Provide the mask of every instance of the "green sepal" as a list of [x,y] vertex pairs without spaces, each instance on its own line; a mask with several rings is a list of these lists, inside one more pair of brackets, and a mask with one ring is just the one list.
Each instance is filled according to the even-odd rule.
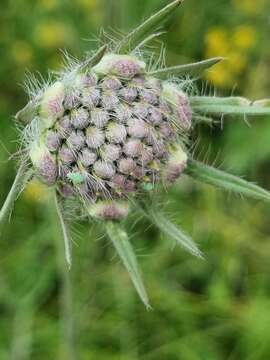
[[33,174],[32,170],[29,170],[25,161],[23,161],[19,167],[15,178],[12,186],[0,211],[0,233],[2,228],[7,223],[12,212],[12,210],[14,206],[14,204],[18,197],[25,187],[27,183],[32,176]]
[[119,223],[111,221],[107,221],[105,227],[106,225],[106,231],[108,236],[112,242],[118,254],[127,270],[136,290],[145,306],[149,309],[151,308],[149,301],[142,279],[139,269],[135,253],[129,241],[128,235],[124,229],[123,229]]
[[106,52],[108,47],[107,45],[103,45],[89,58],[84,61],[80,67],[80,69],[87,67],[91,68],[92,67],[99,63],[100,61],[103,57]]
[[214,115],[221,115],[219,114],[228,115],[265,115],[270,115],[270,105],[265,102],[265,100],[262,104],[258,101],[254,103],[245,98],[239,97],[220,97],[197,96],[189,98],[191,106],[194,112],[204,113],[208,113]]
[[178,76],[182,75],[187,74],[191,76],[197,76],[201,75],[202,72],[210,68],[216,64],[223,60],[223,58],[221,57],[215,57],[217,58],[213,58],[194,63],[187,64],[170,67],[156,70],[149,73],[149,75],[154,76],[161,78],[166,78],[174,76]]
[[28,124],[37,116],[38,112],[38,105],[33,102],[34,101],[29,101],[24,108],[17,112],[17,113],[15,116],[16,121],[22,123],[20,124],[26,125]]
[[202,163],[195,160],[190,159],[185,170],[185,173],[195,179],[222,189],[230,191],[249,197],[256,199],[261,200],[268,202],[270,201],[270,192],[260,187],[241,178],[223,171]]
[[135,29],[124,37],[120,42],[116,49],[117,52],[122,54],[127,53],[133,50],[142,40],[144,38],[150,33],[148,32],[153,32],[159,25],[167,19],[169,15],[171,15],[174,10],[184,1],[182,0],[175,0],[155,14],[150,17]]
[[162,232],[167,235],[174,240],[181,246],[186,250],[192,254],[203,259],[203,255],[196,244],[189,235],[188,235],[182,230],[177,226],[171,222],[167,219],[163,212],[162,212],[156,208],[147,207],[143,210],[145,214],[154,225]]
[[61,200],[57,193],[55,191],[55,201],[56,211],[58,216],[62,231],[64,241],[65,253],[65,258],[69,269],[71,268],[72,264],[72,241],[70,236],[70,232],[67,224],[64,218],[62,205]]

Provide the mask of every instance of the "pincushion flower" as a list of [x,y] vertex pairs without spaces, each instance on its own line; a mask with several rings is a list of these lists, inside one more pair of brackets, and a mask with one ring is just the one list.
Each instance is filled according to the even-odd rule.
[[159,228],[199,258],[202,254],[193,240],[180,229],[175,227],[153,203],[156,192],[165,189],[180,178],[183,173],[208,183],[256,198],[269,201],[270,194],[256,185],[198,162],[192,158],[191,132],[199,121],[209,122],[214,116],[239,114],[248,115],[261,115],[270,114],[270,108],[267,101],[252,103],[246,99],[238,97],[223,98],[193,95],[189,90],[189,78],[216,64],[221,58],[210,59],[192,64],[174,66],[169,68],[159,67],[153,68],[143,50],[146,43],[161,33],[150,34],[155,28],[180,5],[181,0],[176,0],[148,19],[140,26],[117,42],[112,41],[104,45],[82,61],[71,61],[66,68],[46,84],[39,86],[30,86],[30,101],[16,116],[16,121],[24,126],[22,133],[21,162],[16,179],[0,213],[0,224],[5,223],[17,196],[32,177],[36,177],[53,190],[55,195],[55,203],[63,231],[68,265],[71,266],[71,244],[65,212],[65,203],[74,204],[74,216],[85,217],[98,221],[103,226],[127,269],[138,293],[146,306],[150,306],[135,256],[122,222],[134,208],[147,217]]

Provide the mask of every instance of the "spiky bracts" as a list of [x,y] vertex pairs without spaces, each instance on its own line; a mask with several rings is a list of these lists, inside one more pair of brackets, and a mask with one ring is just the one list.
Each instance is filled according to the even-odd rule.
[[[197,96],[186,92],[185,79],[199,75],[204,70],[216,64],[221,58],[210,59],[196,63],[165,68],[152,69],[145,59],[142,49],[145,44],[161,34],[151,32],[179,6],[182,0],[175,0],[150,18],[116,43],[102,46],[97,52],[80,63],[76,62],[51,82],[37,91],[31,91],[30,101],[16,116],[16,120],[26,126],[22,136],[24,149],[24,163],[20,168],[14,184],[0,213],[0,226],[7,219],[14,202],[31,175],[37,176],[51,188],[55,190],[55,203],[64,237],[67,263],[71,266],[71,243],[63,206],[66,201],[75,202],[84,214],[100,221],[127,269],[134,284],[144,304],[149,308],[149,301],[143,285],[136,258],[129,241],[128,235],[119,221],[129,215],[130,206],[134,206],[162,231],[192,253],[201,257],[199,249],[189,236],[172,224],[154,203],[151,189],[166,187],[174,182],[184,173],[201,181],[254,198],[270,201],[270,195],[267,191],[236,177],[193,160],[190,154],[190,133],[199,121],[210,122],[213,115],[270,115],[269,100],[252,102],[240,97],[221,98],[217,97]],[[30,158],[33,173],[29,174],[26,163]],[[183,79],[178,78],[185,75]]]
[[[146,64],[134,56],[111,54],[105,54],[98,64],[92,68],[87,68],[83,71],[66,74],[45,90],[37,100],[31,99],[37,103],[36,121],[39,125],[39,136],[30,143],[30,158],[38,176],[49,186],[54,186],[63,197],[76,197],[90,208],[92,204],[104,200],[116,200],[139,194],[150,183],[153,187],[157,182],[172,183],[183,173],[187,159],[184,148],[191,125],[192,114],[187,95],[173,83],[162,81],[146,74]],[[104,219],[113,217],[113,213],[104,211]],[[118,211],[114,218],[121,217]]]

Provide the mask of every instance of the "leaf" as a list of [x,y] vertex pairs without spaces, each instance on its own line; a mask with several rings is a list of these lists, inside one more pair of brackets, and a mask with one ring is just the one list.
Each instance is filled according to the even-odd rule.
[[247,99],[240,97],[198,97],[190,97],[190,103],[193,110],[202,113],[208,113],[213,115],[217,114],[232,115],[270,115],[270,105],[264,102],[264,103],[257,102],[253,103]]
[[17,113],[15,116],[16,121],[22,123],[23,125],[27,125],[29,123],[34,119],[38,112],[38,106],[33,101],[29,101],[24,108],[17,112]]
[[172,223],[165,217],[163,213],[156,209],[151,209],[148,206],[145,211],[147,216],[154,224],[157,227],[164,233],[173,239],[181,246],[194,255],[198,257],[203,258],[203,256],[201,252],[194,241],[184,232],[177,226]]
[[122,39],[117,47],[116,51],[119,53],[126,53],[133,50],[142,40],[146,36],[147,36],[149,32],[153,32],[161,23],[165,21],[168,17],[184,0],[175,0],[155,14],[153,15],[131,32]]
[[72,264],[72,241],[69,234],[69,230],[64,218],[62,206],[60,200],[58,196],[55,191],[55,204],[57,213],[61,227],[64,241],[65,253],[66,262],[67,262],[69,269],[71,268]]
[[270,201],[270,192],[260,187],[241,178],[228,173],[210,166],[202,163],[195,160],[189,160],[185,173],[190,176],[197,180],[217,187],[226,190],[235,192],[243,195],[249,197],[256,199],[261,200],[268,202]]
[[32,175],[32,172],[29,171],[25,162],[23,161],[19,167],[15,179],[7,197],[1,209],[0,214],[0,230],[7,223],[15,202],[20,194],[24,188],[27,182]]
[[127,270],[132,281],[142,301],[148,309],[151,308],[148,298],[141,276],[135,254],[129,241],[127,233],[121,228],[120,224],[115,222],[109,221],[106,224],[106,229],[107,233],[113,244],[118,254]]
[[189,64],[175,66],[157,70],[148,73],[148,75],[151,75],[156,76],[161,78],[165,78],[171,76],[178,76],[184,74],[188,74],[194,76],[200,75],[203,71],[208,69],[223,60],[223,58],[221,57],[215,57],[217,58],[213,58],[198,62]]

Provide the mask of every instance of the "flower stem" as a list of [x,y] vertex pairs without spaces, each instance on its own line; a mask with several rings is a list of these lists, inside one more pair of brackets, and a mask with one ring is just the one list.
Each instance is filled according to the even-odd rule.
[[[60,303],[61,317],[60,324],[61,338],[62,358],[68,360],[74,360],[77,358],[75,349],[74,330],[73,303],[72,285],[71,278],[68,266],[66,262],[65,249],[65,245],[57,231],[56,238],[56,246],[58,265],[58,271],[60,279],[61,284],[60,295]],[[56,210],[59,217],[59,205],[55,193]]]

